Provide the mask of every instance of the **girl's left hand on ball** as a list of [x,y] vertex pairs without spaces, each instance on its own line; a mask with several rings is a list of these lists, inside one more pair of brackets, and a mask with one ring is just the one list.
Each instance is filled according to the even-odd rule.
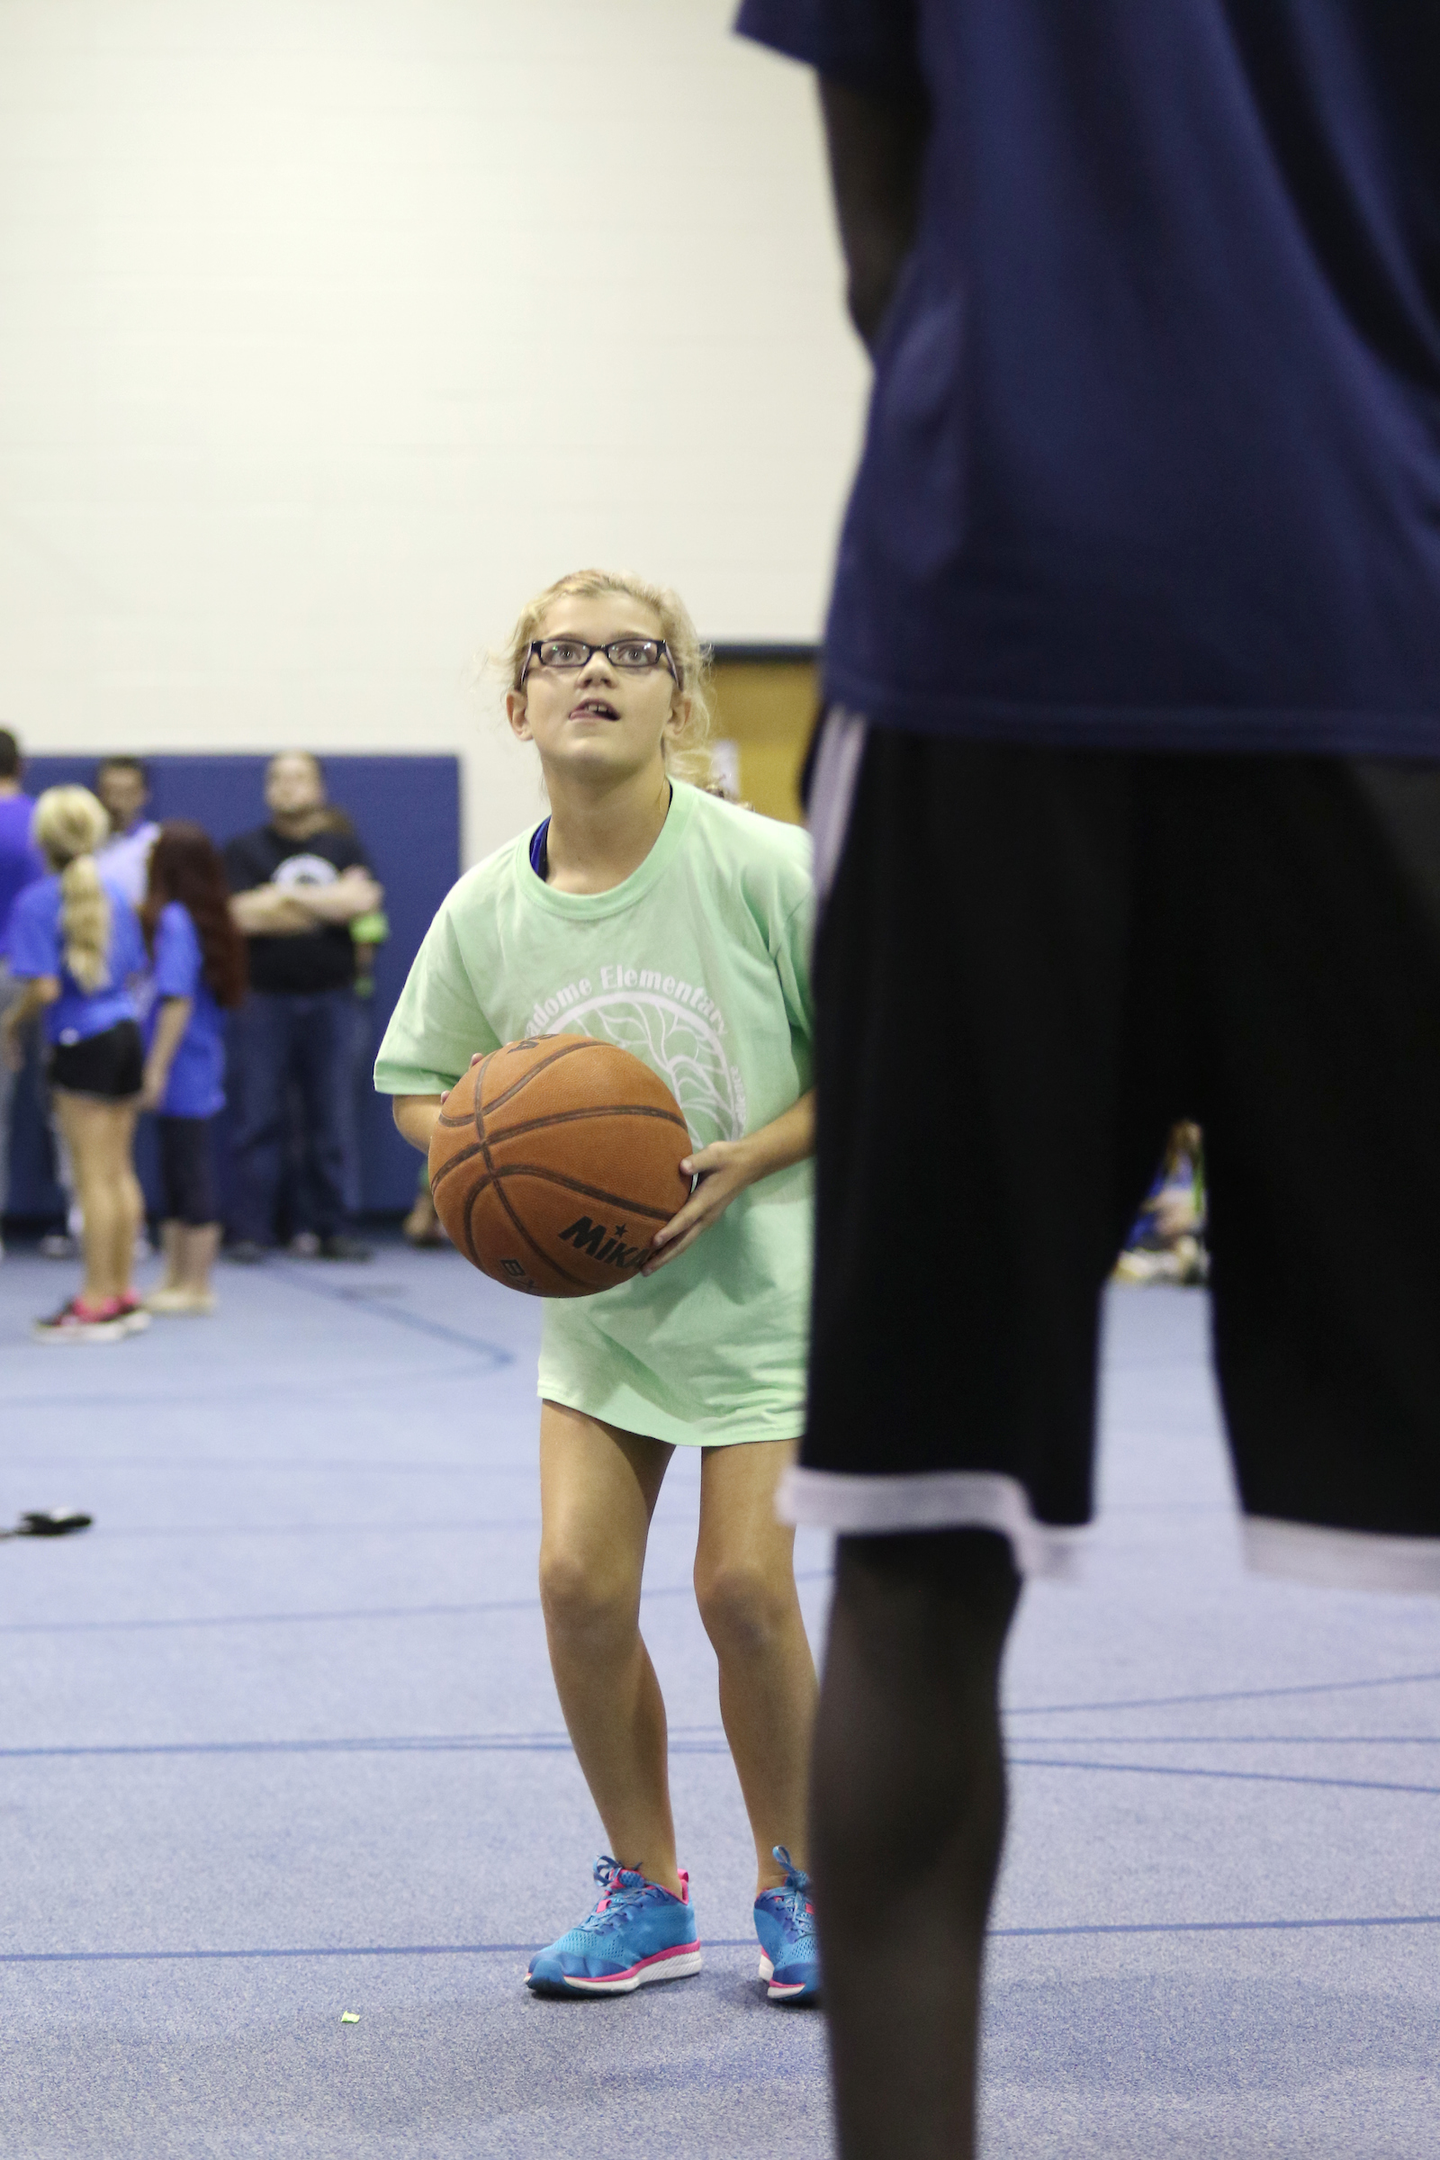
[[706,1229],[719,1219],[734,1199],[755,1179],[745,1141],[717,1142],[695,1152],[678,1164],[682,1174],[700,1179],[687,1204],[653,1237],[651,1257],[640,1271],[647,1278],[685,1252]]

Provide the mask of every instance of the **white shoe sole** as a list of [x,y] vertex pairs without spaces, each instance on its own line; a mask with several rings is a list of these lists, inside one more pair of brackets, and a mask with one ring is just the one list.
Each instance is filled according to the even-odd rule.
[[[702,1950],[697,1947],[671,1956],[658,1956],[627,1972],[612,1978],[596,1979],[565,1976],[563,1982],[541,1981],[540,1989],[558,1994],[579,1993],[604,1995],[633,1992],[643,1986],[694,1974],[702,1969]],[[527,1973],[527,1985],[534,1985]]]
[[84,1345],[121,1341],[132,1331],[123,1323],[106,1325],[78,1330],[46,1330],[32,1328],[32,1339],[46,1345]]
[[767,1985],[767,1994],[771,2001],[788,2001],[809,1992],[804,1983],[776,1984],[773,1979],[773,1963],[763,1951],[759,1958],[759,1979]]

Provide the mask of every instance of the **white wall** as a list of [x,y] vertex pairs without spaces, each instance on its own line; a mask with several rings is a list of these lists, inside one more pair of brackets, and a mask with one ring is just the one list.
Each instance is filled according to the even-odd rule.
[[563,570],[593,561],[630,565],[677,584],[712,639],[814,637],[865,392],[862,356],[845,326],[811,82],[803,72],[728,35],[734,0],[0,0],[0,716],[34,749],[457,749],[467,756],[467,850],[473,858],[515,830],[537,798],[531,767],[469,685],[470,655],[504,633],[524,596]]

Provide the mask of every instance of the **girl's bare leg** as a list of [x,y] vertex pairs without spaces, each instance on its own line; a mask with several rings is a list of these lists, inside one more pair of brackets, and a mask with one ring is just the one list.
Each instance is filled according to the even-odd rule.
[[133,1107],[56,1089],[54,1097],[57,1117],[71,1158],[83,1218],[84,1298],[91,1306],[129,1292],[135,1239],[143,1213],[143,1199],[133,1170],[132,1147],[136,1113]]
[[672,1450],[668,1444],[613,1428],[558,1404],[542,1403],[540,1443],[542,1516],[540,1580],[550,1659],[565,1722],[615,1859],[678,1895],[680,1889],[668,1784],[666,1718],[658,1681],[638,1629],[640,1590],[649,1525]]
[[180,1226],[177,1286],[192,1294],[204,1295],[209,1293],[211,1272],[220,1241],[221,1225],[217,1223],[198,1226],[186,1225]]
[[133,1273],[135,1245],[144,1221],[144,1198],[133,1164],[133,1141],[138,1112],[130,1104],[106,1104],[103,1123],[107,1169],[106,1173],[118,1197],[110,1266],[118,1295],[133,1294]]
[[185,1226],[175,1219],[167,1219],[161,1225],[161,1250],[165,1265],[165,1274],[162,1286],[167,1291],[179,1289],[183,1286],[182,1242],[185,1232]]
[[718,1657],[721,1715],[747,1806],[757,1852],[757,1891],[779,1885],[786,1871],[773,1857],[774,1846],[785,1846],[797,1866],[805,1867],[809,1764],[818,1685],[792,1572],[794,1532],[775,1518],[775,1488],[794,1451],[792,1442],[763,1442],[705,1449],[703,1456],[700,1531],[695,1570],[696,1591],[702,1619]]

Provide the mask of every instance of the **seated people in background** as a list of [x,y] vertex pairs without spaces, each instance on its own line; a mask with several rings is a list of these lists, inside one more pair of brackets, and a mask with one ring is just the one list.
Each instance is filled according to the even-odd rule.
[[[45,862],[30,833],[35,804],[22,788],[22,760],[16,738],[9,730],[0,729],[0,1021],[22,994],[22,987],[10,970],[8,959],[8,926],[13,905],[22,888],[45,876]],[[6,1059],[0,1057],[0,1219],[4,1214],[8,1193],[10,1122],[16,1074]]]
[[105,880],[122,891],[132,907],[139,909],[145,894],[148,857],[161,827],[144,816],[150,799],[149,776],[145,764],[137,756],[119,755],[102,759],[95,772],[94,792],[106,811],[109,822],[109,835],[97,854]]
[[331,830],[319,760],[304,752],[285,752],[270,760],[265,785],[269,822],[228,842],[224,854],[234,920],[248,941],[251,994],[233,1017],[230,1033],[230,1069],[240,1108],[234,1142],[237,1189],[230,1258],[254,1262],[273,1241],[285,1153],[287,1092],[293,1078],[300,1101],[305,1183],[311,1196],[321,1257],[366,1260],[370,1250],[346,1232],[343,1162],[344,1102],[351,1061],[355,950],[349,924],[380,907],[383,897],[356,838]]
[[74,786],[46,789],[37,802],[33,830],[53,873],[26,888],[14,904],[10,924],[10,965],[25,988],[0,1027],[0,1050],[15,1070],[23,1057],[22,1031],[43,1011],[50,1050],[49,1076],[60,1130],[68,1149],[83,1216],[84,1284],[79,1294],[31,1330],[43,1342],[117,1340],[150,1324],[130,1280],[135,1242],[144,1207],[132,1160],[132,1143],[143,1074],[143,1050],[131,980],[144,968],[145,952],[137,918],[120,889],[103,879],[95,858],[107,829],[106,812],[90,791]]
[[1118,1282],[1199,1285],[1208,1280],[1208,1254],[1205,1247],[1205,1194],[1201,1128],[1188,1120],[1174,1125],[1163,1160],[1115,1268],[1114,1277]]
[[147,1047],[141,1108],[156,1111],[163,1199],[161,1239],[166,1268],[164,1282],[143,1301],[151,1313],[208,1314],[216,1305],[209,1278],[221,1233],[213,1157],[213,1123],[224,1102],[225,1050],[221,1011],[241,1004],[247,984],[247,944],[231,917],[225,868],[211,839],[197,823],[174,819],[163,823],[149,858],[148,887],[139,917],[152,964],[152,998],[145,1025]]

